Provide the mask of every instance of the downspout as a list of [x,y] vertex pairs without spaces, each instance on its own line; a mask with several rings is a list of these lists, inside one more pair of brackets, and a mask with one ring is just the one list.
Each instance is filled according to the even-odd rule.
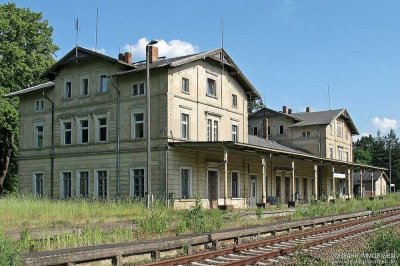
[[51,106],[51,151],[50,155],[51,161],[51,175],[50,179],[51,189],[50,195],[51,193],[51,198],[54,198],[54,123],[55,115],[54,117],[55,109],[55,105],[53,101],[46,95],[45,96],[45,91],[43,91],[42,94],[51,104],[52,108]]
[[120,91],[116,88],[118,87],[111,82],[109,83],[113,86],[117,93],[117,108],[116,127],[116,147],[117,145],[116,154],[116,193],[117,199],[120,195]]

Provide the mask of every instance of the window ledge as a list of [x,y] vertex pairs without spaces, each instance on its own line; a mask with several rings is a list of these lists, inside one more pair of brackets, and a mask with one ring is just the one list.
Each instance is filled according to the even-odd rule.
[[69,98],[63,98],[63,101],[70,101],[74,99],[71,97]]
[[182,93],[190,95],[190,92],[182,90],[181,91]]
[[142,97],[147,95],[145,94],[141,94],[137,95],[131,95],[131,98]]
[[213,95],[207,94],[206,95],[206,96],[211,98],[218,99],[218,97]]
[[98,90],[97,95],[104,95],[109,93],[109,91],[101,92],[99,92]]
[[79,99],[80,98],[88,98],[89,97],[89,93],[88,95],[80,95]]

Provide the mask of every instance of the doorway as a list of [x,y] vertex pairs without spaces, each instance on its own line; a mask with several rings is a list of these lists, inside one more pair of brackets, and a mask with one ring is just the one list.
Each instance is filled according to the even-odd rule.
[[218,182],[218,171],[216,170],[208,170],[208,175],[207,173],[208,179],[208,196],[210,207],[211,208],[218,208],[218,187],[219,189]]
[[291,190],[290,187],[290,177],[286,176],[285,179],[285,200],[286,204],[288,201],[289,203]]
[[257,183],[256,185],[257,179],[257,175],[251,174],[250,177],[250,190],[249,205],[251,206],[255,206],[257,202]]

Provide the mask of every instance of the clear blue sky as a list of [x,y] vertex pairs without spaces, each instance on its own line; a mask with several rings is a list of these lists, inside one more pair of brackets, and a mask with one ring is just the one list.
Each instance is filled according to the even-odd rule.
[[[227,51],[263,96],[268,107],[280,110],[282,105],[287,105],[295,111],[304,111],[306,106],[311,106],[313,111],[328,109],[328,98],[327,87],[329,83],[331,99],[331,109],[347,108],[361,134],[368,133],[375,134],[378,128],[384,131],[393,126],[399,134],[400,122],[399,104],[400,100],[400,1],[327,0],[223,1],[211,0],[181,1],[109,1],[77,0],[37,1],[19,0],[14,2],[20,7],[28,7],[35,11],[40,11],[54,28],[54,41],[60,48],[56,55],[58,59],[75,46],[74,20],[78,17],[80,21],[79,45],[93,49],[95,42],[96,7],[99,11],[98,49],[115,58],[120,50],[127,49],[127,44],[133,45],[135,59],[141,59],[140,52],[136,52],[142,38],[164,40],[166,54],[171,55],[184,48],[188,51],[203,51],[221,47],[221,16],[224,22],[224,46]],[[183,41],[173,43],[172,39]]]

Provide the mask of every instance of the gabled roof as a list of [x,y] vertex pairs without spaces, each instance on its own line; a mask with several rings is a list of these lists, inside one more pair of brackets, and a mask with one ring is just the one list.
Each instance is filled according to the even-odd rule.
[[356,135],[359,134],[357,129],[346,109],[342,108],[342,109],[323,111],[311,112],[293,113],[288,115],[300,120],[301,121],[291,126],[292,127],[306,126],[315,125],[327,125],[331,123],[331,122],[339,117],[341,117],[345,120],[349,127],[352,135]]
[[[221,49],[217,49],[205,52],[184,56],[173,58],[161,59],[149,65],[150,69],[166,67],[174,68],[185,64],[200,60],[204,60],[206,59],[215,61],[222,64],[222,60],[226,71],[237,80],[250,95],[256,99],[260,99],[261,95],[246,77],[226,52],[224,49],[220,48]],[[135,69],[120,72],[114,75],[115,76],[129,75],[129,74],[141,71],[145,71],[146,67],[145,61],[138,64],[134,64]]]
[[120,64],[129,68],[134,68],[134,66],[126,63],[117,59],[97,52],[78,46],[74,48],[54,64],[39,77],[53,80],[55,75],[59,70],[63,66],[70,63],[74,63],[78,61],[82,61],[97,58],[103,59],[112,63]]
[[287,114],[280,112],[278,112],[268,108],[263,108],[250,115],[249,118],[268,118],[268,116],[277,115],[286,116],[284,117],[291,118],[295,123],[289,127],[296,127],[318,125],[327,125],[339,117],[342,117],[348,124],[351,131],[352,135],[356,135],[359,134],[357,129],[346,109],[342,108],[342,109],[322,111],[309,112],[293,113]]
[[[376,170],[378,171],[364,171],[363,174],[363,182],[370,181],[372,181],[372,173],[373,175],[374,181],[378,180],[378,178],[382,176],[387,181],[389,181],[389,179],[385,172],[380,170]],[[355,172],[353,175],[354,183],[359,184],[360,184],[361,179],[360,174],[359,172]]]
[[35,91],[42,90],[46,90],[50,88],[53,88],[55,84],[55,82],[51,81],[49,82],[44,83],[34,86],[30,87],[5,95],[7,97],[20,96],[20,95]]

